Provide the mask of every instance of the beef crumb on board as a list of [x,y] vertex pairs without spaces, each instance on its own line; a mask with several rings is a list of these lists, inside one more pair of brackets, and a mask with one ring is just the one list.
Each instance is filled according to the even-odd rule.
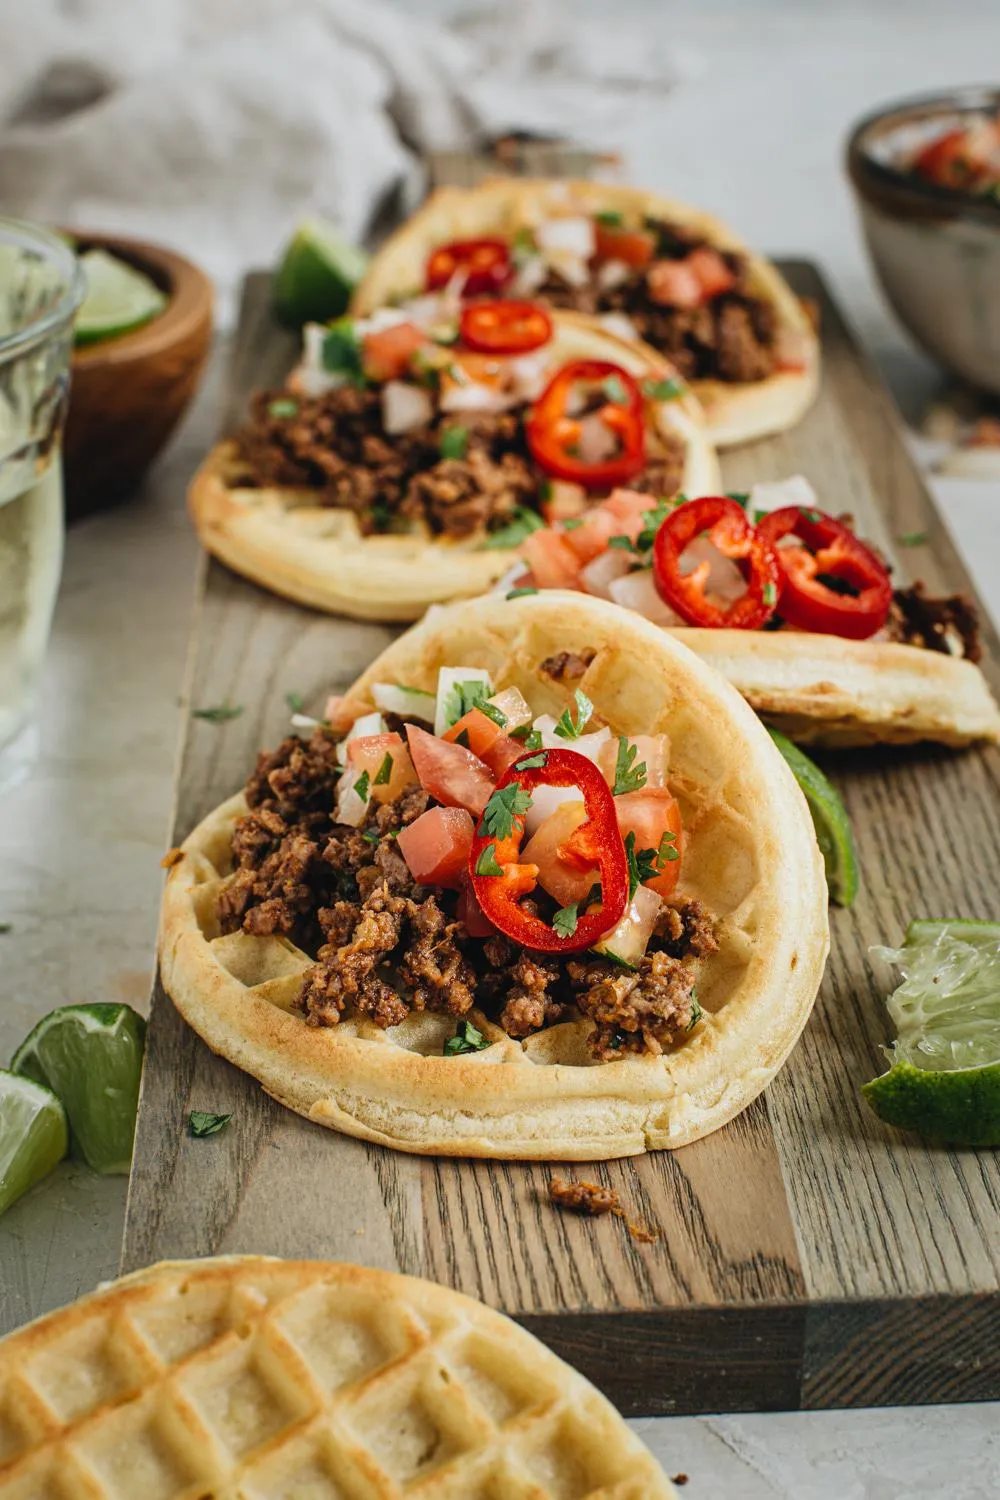
[[654,1243],[659,1233],[629,1219],[616,1190],[589,1181],[571,1180],[555,1177],[549,1180],[547,1189],[549,1200],[556,1208],[590,1217],[602,1217],[609,1214],[622,1220],[633,1238],[641,1243]]

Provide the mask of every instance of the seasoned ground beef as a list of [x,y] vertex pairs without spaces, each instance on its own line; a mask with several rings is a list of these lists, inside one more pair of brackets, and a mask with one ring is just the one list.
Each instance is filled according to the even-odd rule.
[[908,588],[895,590],[887,627],[890,639],[965,658],[976,663],[982,658],[979,618],[975,607],[966,595],[957,595],[945,598],[928,597],[922,582]]
[[595,657],[596,651],[591,648],[585,648],[580,652],[562,651],[542,661],[540,670],[558,682],[573,682],[582,677]]
[[637,970],[626,970],[603,959],[571,960],[566,964],[578,1009],[595,1023],[589,1044],[595,1057],[606,1061],[630,1052],[658,1054],[672,1046],[691,1030],[700,1013],[694,996],[695,972],[691,966],[662,952],[645,953]]

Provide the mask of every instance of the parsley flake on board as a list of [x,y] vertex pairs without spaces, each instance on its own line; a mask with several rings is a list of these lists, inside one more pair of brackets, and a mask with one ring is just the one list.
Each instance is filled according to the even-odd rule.
[[540,750],[542,746],[542,737],[540,732],[529,725],[522,725],[510,730],[510,737],[523,741],[526,750],[531,751]]
[[[515,820],[521,820],[532,805],[531,795],[514,781],[496,790],[491,794],[484,810],[480,827],[492,837],[504,840],[510,837],[514,828]],[[479,873],[500,873],[496,871]],[[488,851],[494,849],[490,844]]]
[[536,513],[527,507],[515,507],[511,522],[489,535],[482,545],[486,549],[514,549],[532,532],[543,529],[544,523]]
[[577,711],[575,721],[570,708],[565,709],[553,729],[556,736],[567,740],[579,738],[593,711],[593,702],[578,688],[573,695]]
[[468,447],[469,431],[465,426],[457,425],[445,429],[441,434],[439,446],[442,459],[464,459]]
[[618,796],[639,790],[646,785],[647,771],[645,762],[634,765],[637,753],[637,745],[630,744],[626,736],[619,736],[613,788],[613,795]]
[[654,401],[676,400],[684,395],[686,388],[685,382],[677,377],[673,376],[666,379],[657,380],[651,379],[644,380],[641,387],[643,395]]
[[455,1035],[447,1040],[444,1045],[443,1052],[445,1056],[453,1056],[486,1049],[492,1044],[468,1019],[459,1019]]
[[370,779],[368,771],[366,769],[354,784],[354,791],[363,802],[369,798]]
[[353,321],[344,317],[329,327],[323,338],[321,359],[324,370],[332,374],[342,374],[351,384],[362,386],[367,384],[362,365],[362,352]]
[[525,586],[525,587],[514,588],[505,595],[506,600],[513,600],[521,597],[538,594],[540,590],[536,587]]
[[270,402],[268,406],[268,415],[274,418],[288,418],[296,416],[299,409],[297,401],[286,398],[279,398]]
[[503,876],[503,870],[496,857],[496,844],[491,842],[484,847],[477,860],[475,868],[476,875],[494,877]]
[[609,402],[619,405],[627,405],[629,400],[628,392],[620,376],[616,374],[611,374],[602,381],[602,389]]
[[8,921],[0,922],[0,935],[7,935],[13,931],[13,924]]
[[231,1113],[219,1114],[200,1111],[190,1111],[188,1118],[189,1133],[194,1138],[204,1138],[219,1133],[224,1130],[233,1117]]
[[215,724],[222,724],[241,716],[244,711],[243,705],[232,705],[228,701],[219,705],[193,710],[192,717]]
[[899,544],[906,547],[914,547],[926,545],[929,539],[929,534],[925,531],[902,534],[897,538]]
[[301,713],[304,709],[304,700],[301,694],[294,691],[289,691],[284,696],[284,700],[289,709],[294,713]]
[[391,780],[393,764],[393,758],[390,752],[386,752],[385,756],[378,769],[374,778],[373,785],[387,785]]

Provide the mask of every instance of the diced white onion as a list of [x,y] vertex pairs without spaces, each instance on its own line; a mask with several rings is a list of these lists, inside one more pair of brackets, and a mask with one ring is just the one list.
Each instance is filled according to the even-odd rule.
[[612,259],[605,262],[600,266],[597,272],[597,280],[599,287],[603,290],[611,290],[623,284],[630,277],[630,268],[626,262]]
[[623,550],[609,548],[594,557],[582,570],[580,577],[585,590],[589,593],[602,598],[613,599],[612,584],[630,572],[630,560]]
[[405,718],[416,718],[427,723],[433,723],[435,711],[435,694],[403,686],[398,684],[375,683],[371,690],[373,700],[378,708],[384,713],[392,713]]
[[491,593],[504,595],[519,584],[530,572],[528,564],[523,560],[518,560],[501,576],[493,586]]
[[759,482],[751,486],[748,510],[769,512],[788,506],[799,506],[811,509],[818,508],[818,495],[810,483],[803,475],[795,475],[779,481]]
[[662,905],[662,900],[658,894],[645,886],[639,886],[619,923],[593,946],[595,951],[606,953],[633,967],[637,967],[646,950]]
[[[611,731],[606,727],[590,733],[586,733],[575,739],[562,737],[555,732],[556,720],[553,715],[541,715],[535,719],[533,727],[541,734],[543,749],[569,749],[583,755],[594,763],[598,764],[601,750],[611,740]],[[570,710],[575,722],[577,710],[574,705]]]
[[500,692],[489,699],[490,704],[501,712],[506,720],[506,732],[530,723],[532,718],[532,709],[518,688],[512,687]]
[[303,345],[302,358],[294,373],[294,382],[297,390],[307,397],[316,397],[343,384],[346,378],[343,373],[327,371],[323,365],[323,348],[328,329],[326,325],[308,322],[303,328]]
[[554,253],[565,253],[581,260],[588,260],[594,255],[596,246],[595,224],[593,218],[582,216],[561,216],[543,221],[536,230],[536,241],[541,251],[550,257]]
[[548,253],[549,266],[570,286],[579,287],[583,286],[588,282],[590,274],[587,260],[568,251],[556,250]]
[[433,409],[430,394],[425,388],[399,380],[389,380],[383,385],[381,393],[382,424],[386,433],[391,436],[403,434],[429,423],[433,415]]
[[407,308],[386,306],[375,310],[369,316],[354,321],[354,334],[359,341],[370,334],[381,332],[387,328],[414,321]]
[[371,796],[363,799],[355,789],[355,781],[361,778],[352,778],[351,772],[345,772],[340,781],[338,788],[336,813],[337,821],[353,827],[360,827],[364,821]]
[[543,257],[534,253],[524,258],[519,264],[512,285],[512,291],[515,296],[529,298],[544,282],[548,273],[548,268]]
[[677,626],[685,623],[673,609],[663,601],[656,588],[650,568],[644,568],[612,579],[608,587],[610,597],[621,606],[639,613],[654,623],[664,626]]
[[385,724],[380,712],[360,716],[354,723],[343,741],[337,747],[337,757],[342,766],[347,760],[347,743],[356,738],[385,733]]
[[526,835],[530,837],[543,822],[554,813],[561,804],[570,801],[580,801],[582,791],[576,787],[558,787],[542,785],[531,791],[532,804],[525,814],[525,825]]
[[582,463],[588,465],[600,464],[617,453],[619,445],[617,437],[596,412],[581,419],[577,444],[579,458]]
[[441,395],[439,402],[440,410],[448,412],[472,411],[493,412],[503,411],[516,403],[517,398],[512,392],[508,392],[471,380],[461,383],[449,382]]
[[488,671],[475,667],[443,667],[439,669],[434,720],[434,735],[441,737],[454,721],[447,713],[447,701],[455,685],[459,683],[474,681],[483,683],[488,696],[493,693],[493,687]]
[[541,394],[547,384],[549,369],[549,357],[545,345],[538,350],[510,360],[508,366],[512,386],[519,396],[527,400],[534,400]]
[[725,556],[708,537],[696,537],[684,551],[681,566],[682,573],[686,576],[705,564],[709,565],[707,575],[702,585],[702,592],[720,605],[728,605],[746,592],[746,582],[734,560]]
[[778,329],[774,346],[775,363],[778,369],[801,371],[807,368],[810,356],[810,340],[803,330],[783,326]]
[[292,714],[290,722],[294,728],[303,728],[314,729],[320,726],[323,721],[301,713],[296,712]]
[[638,332],[634,323],[627,315],[617,312],[601,314],[598,321],[605,330],[620,338],[630,341],[638,340]]

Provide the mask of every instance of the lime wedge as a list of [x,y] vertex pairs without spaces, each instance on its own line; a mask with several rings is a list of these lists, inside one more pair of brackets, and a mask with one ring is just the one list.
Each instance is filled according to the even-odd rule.
[[363,250],[346,242],[332,224],[320,218],[310,218],[300,225],[285,250],[273,283],[274,308],[282,322],[297,328],[310,321],[323,322],[339,317],[346,311],[352,291],[366,269],[368,258]]
[[65,1007],[52,1011],[37,1024],[13,1057],[11,1070],[48,1087],[61,1099],[69,1119],[74,1154],[80,1154],[94,1170],[104,1173],[128,1173],[131,1159],[145,1038],[145,1020],[125,1004],[89,1004]]
[[141,326],[162,312],[167,305],[168,298],[149,277],[103,250],[93,249],[80,256],[79,263],[86,276],[87,292],[76,318],[75,340],[78,345],[118,336]]
[[0,1216],[31,1187],[49,1173],[66,1154],[68,1145],[67,1119],[62,1104],[50,1090],[26,1078],[0,1070]]
[[1000,923],[923,920],[911,924],[901,950],[872,950],[903,970],[904,981],[886,1002],[897,1031],[897,1040],[885,1051],[892,1065],[887,1073],[863,1086],[862,1092],[877,1115],[887,1123],[948,1144],[975,1147],[1000,1147]]
[[851,906],[857,895],[859,886],[859,868],[853,832],[849,816],[837,791],[819,767],[785,736],[773,728],[768,729],[769,734],[793,773],[806,798],[812,817],[818,843],[824,860],[830,900],[843,907]]

